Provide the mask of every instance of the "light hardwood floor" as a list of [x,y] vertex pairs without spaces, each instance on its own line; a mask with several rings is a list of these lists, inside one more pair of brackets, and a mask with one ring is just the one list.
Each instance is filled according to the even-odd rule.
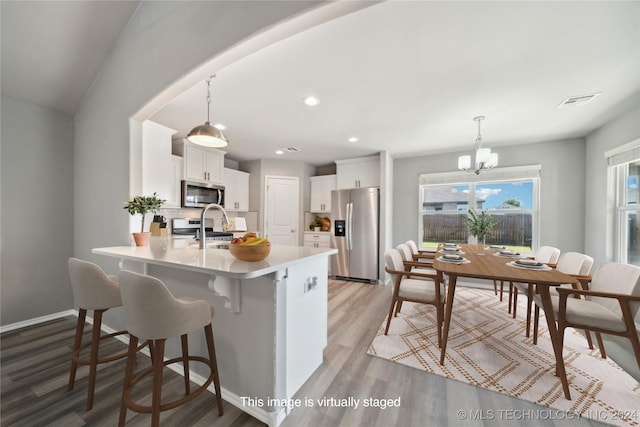
[[[311,400],[316,404],[293,409],[281,427],[319,426],[336,427],[382,426],[507,425],[570,425],[601,425],[582,419],[571,419],[531,403],[423,372],[392,362],[367,355],[366,351],[387,313],[391,291],[389,287],[342,281],[329,281],[329,325],[328,342],[322,365],[296,394],[295,398]],[[70,317],[2,334],[1,339],[1,426],[117,426],[123,370],[122,362],[115,362],[101,368],[98,374],[94,408],[85,412],[87,377],[87,367],[80,367],[74,391],[67,392],[69,362],[76,318]],[[161,423],[166,426],[258,426],[263,424],[225,401],[225,415],[218,418],[214,396],[205,394],[188,404],[162,414]],[[316,403],[324,397],[342,399],[354,398],[400,399],[400,407],[378,408],[344,408],[333,405],[322,407]],[[127,426],[149,426],[149,416],[128,411]],[[163,381],[177,385],[175,389],[179,392],[182,378],[169,371]],[[105,351],[115,351],[125,345],[113,340]],[[143,367],[149,362],[145,356],[139,354],[139,362]]]

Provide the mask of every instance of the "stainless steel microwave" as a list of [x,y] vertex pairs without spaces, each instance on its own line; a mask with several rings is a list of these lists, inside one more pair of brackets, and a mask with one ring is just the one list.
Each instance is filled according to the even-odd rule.
[[215,203],[224,207],[224,197],[225,187],[219,184],[207,183],[194,181],[182,180],[181,201],[181,207],[203,207],[211,203]]

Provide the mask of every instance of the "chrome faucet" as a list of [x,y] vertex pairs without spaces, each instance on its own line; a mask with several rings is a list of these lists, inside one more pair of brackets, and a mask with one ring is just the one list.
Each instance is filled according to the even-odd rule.
[[206,246],[206,232],[205,219],[207,211],[211,208],[219,209],[222,213],[223,221],[223,228],[225,224],[229,224],[230,222],[224,209],[221,205],[213,203],[206,205],[201,212],[200,231],[199,249],[204,249]]

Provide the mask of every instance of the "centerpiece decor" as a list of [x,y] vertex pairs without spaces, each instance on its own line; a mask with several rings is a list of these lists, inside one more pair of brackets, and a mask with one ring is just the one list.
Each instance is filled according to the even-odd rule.
[[467,229],[469,230],[470,234],[476,237],[478,246],[478,254],[483,256],[484,252],[486,234],[494,228],[496,224],[492,216],[483,210],[478,213],[473,209],[469,209],[466,221]]
[[149,239],[151,235],[151,232],[144,232],[145,217],[146,213],[150,212],[157,213],[166,201],[158,197],[157,193],[154,192],[152,196],[136,196],[131,200],[124,202],[124,208],[133,216],[139,213],[142,217],[141,224],[141,231],[138,233],[132,233],[137,246],[145,246],[149,244]]

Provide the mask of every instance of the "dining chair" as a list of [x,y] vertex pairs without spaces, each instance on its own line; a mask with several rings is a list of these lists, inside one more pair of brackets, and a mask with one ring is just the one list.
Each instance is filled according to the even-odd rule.
[[[631,341],[638,366],[640,369],[640,344],[634,319],[640,307],[640,267],[614,262],[609,262],[600,266],[594,274],[589,283],[589,289],[575,289],[561,288],[557,289],[559,296],[554,302],[554,312],[557,304],[557,318],[559,335],[562,343],[564,338],[564,330],[569,327],[626,337]],[[606,359],[603,346],[601,347],[601,356]],[[569,298],[570,295],[578,295],[584,298]]]
[[[585,254],[574,252],[566,252],[561,255],[557,261],[555,268],[559,271],[566,274],[574,276],[588,276],[593,264],[593,258]],[[517,282],[513,284],[513,317],[516,317],[518,295],[520,291],[527,299],[526,330],[525,336],[530,337],[531,316],[533,305],[533,297],[536,290],[534,285]],[[539,313],[539,306],[535,305],[535,318],[536,326]],[[550,291],[551,295],[557,295],[554,287],[550,287]],[[571,284],[564,285],[571,287]],[[537,337],[537,330],[534,331]]]
[[433,259],[435,258],[436,252],[435,250],[429,250],[419,249],[415,241],[413,240],[409,240],[404,243],[409,247],[412,256],[414,261],[418,261],[430,263],[433,263]]
[[[593,265],[593,258],[584,254],[573,252],[567,252],[561,256],[556,266],[556,270],[572,276],[576,278],[578,284],[590,279],[589,274]],[[527,318],[529,322],[531,311],[531,302],[533,302],[534,310],[533,339],[533,343],[537,344],[540,309],[541,305],[535,303],[534,297],[535,289],[531,288],[528,295],[528,307],[527,305],[528,314]],[[553,299],[558,299],[557,287],[550,287],[549,292]],[[590,334],[586,330],[586,336],[589,344],[589,348],[593,348]],[[571,287],[575,288],[575,285],[567,284],[563,287]],[[517,300],[517,295],[514,294],[514,301]],[[529,329],[529,324],[527,322],[527,333]]]
[[438,340],[438,346],[441,346],[442,332],[442,325],[444,317],[444,305],[445,297],[444,286],[439,282],[437,274],[428,274],[405,270],[405,265],[398,249],[390,249],[385,252],[385,271],[389,274],[393,284],[393,293],[384,334],[387,335],[389,330],[391,319],[396,316],[403,301],[407,301],[432,305],[436,306],[436,317]]
[[437,271],[433,267],[433,262],[428,262],[420,261],[419,257],[417,261],[414,257],[409,245],[405,243],[406,244],[399,244],[396,248],[400,254],[403,261],[404,265],[406,271],[413,271],[421,273],[430,274],[437,274]]
[[[535,261],[555,267],[559,259],[561,253],[560,249],[550,246],[541,246],[536,252],[533,258]],[[508,312],[512,314],[514,319],[516,316],[516,309],[514,301],[513,303],[514,295],[514,282],[509,282],[508,307]],[[529,284],[519,283],[521,291],[526,295],[530,295]],[[502,298],[504,282],[501,282],[500,287],[500,302]],[[529,322],[527,325],[527,338],[529,335]],[[528,304],[529,312],[532,305]],[[530,322],[530,316],[528,318]]]

